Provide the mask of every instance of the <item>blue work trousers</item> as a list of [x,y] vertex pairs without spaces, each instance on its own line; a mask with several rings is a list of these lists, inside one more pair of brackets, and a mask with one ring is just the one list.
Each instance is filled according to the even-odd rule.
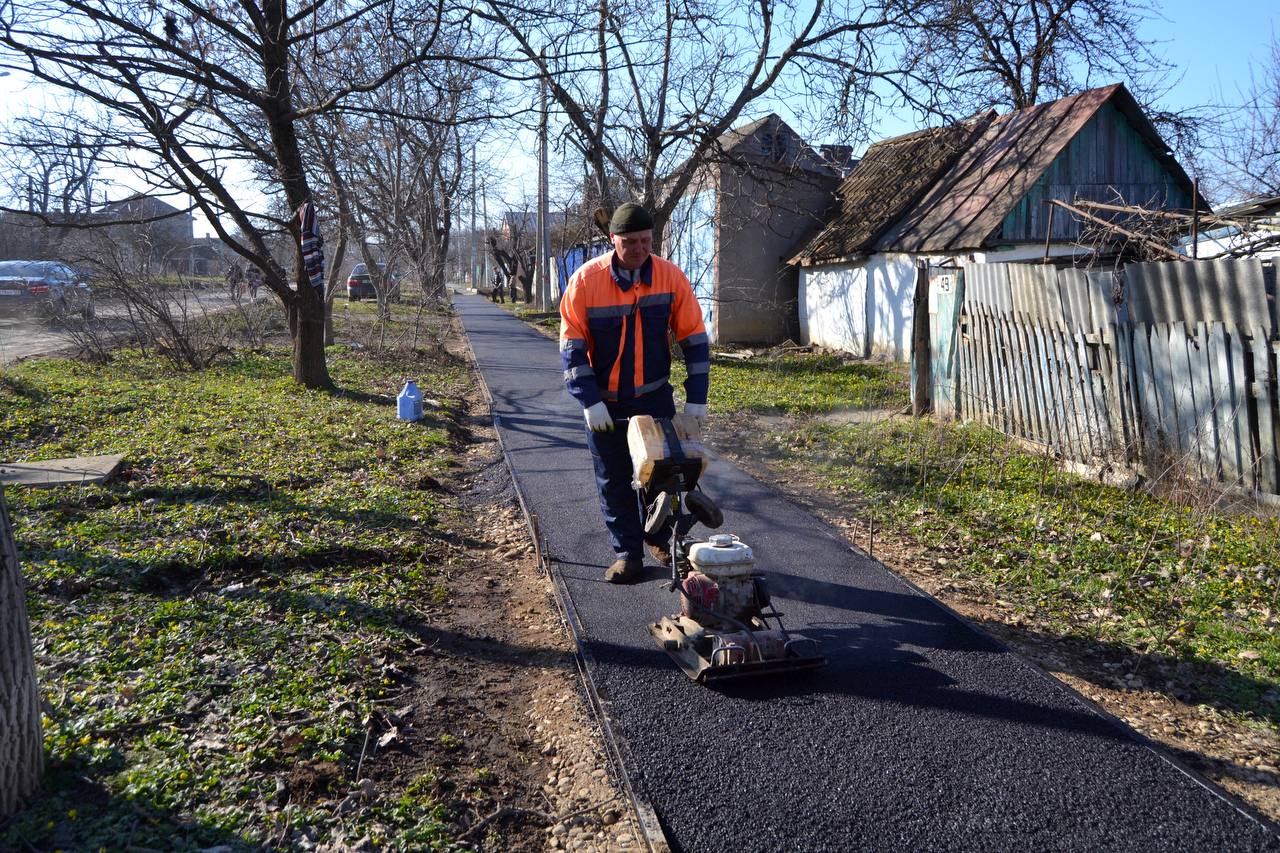
[[[643,558],[645,538],[643,526],[644,505],[641,497],[632,487],[633,468],[627,441],[627,417],[638,414],[649,414],[656,418],[670,418],[676,413],[670,385],[632,400],[606,404],[615,422],[614,431],[597,433],[587,429],[587,441],[593,460],[603,517],[613,549],[619,557]],[[669,531],[663,531],[666,535],[656,535],[651,541],[665,543],[669,537]]]

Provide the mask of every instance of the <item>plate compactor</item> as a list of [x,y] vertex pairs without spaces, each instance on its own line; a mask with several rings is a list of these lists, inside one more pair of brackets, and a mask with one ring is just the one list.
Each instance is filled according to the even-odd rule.
[[768,593],[764,574],[755,568],[752,549],[732,534],[712,534],[707,541],[695,541],[689,534],[696,522],[714,530],[723,524],[723,513],[697,485],[709,459],[700,442],[696,419],[682,414],[668,420],[636,415],[629,420],[628,437],[635,479],[646,506],[645,531],[651,537],[669,528],[672,577],[668,588],[680,594],[680,611],[650,624],[649,629],[658,645],[671,656],[690,677],[701,683],[822,668],[826,662],[814,640],[786,631]]

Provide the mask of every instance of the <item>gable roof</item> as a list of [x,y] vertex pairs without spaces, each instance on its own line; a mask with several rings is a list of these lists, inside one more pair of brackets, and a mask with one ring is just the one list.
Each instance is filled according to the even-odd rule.
[[[1121,84],[1114,84],[986,120],[976,119],[979,128],[962,142],[962,151],[929,177],[922,192],[908,205],[884,206],[866,217],[874,225],[840,235],[821,234],[792,262],[807,263],[881,251],[950,253],[980,248],[998,231],[1006,216],[1105,103],[1112,103],[1146,142],[1158,160],[1190,196],[1191,182],[1132,96]],[[866,199],[869,190],[857,182],[865,160],[840,189],[842,197],[847,187]],[[882,174],[880,181],[921,182],[924,178],[899,171]],[[961,124],[974,126],[975,119]],[[877,192],[886,192],[881,182]]]
[[107,213],[125,212],[131,214],[142,214],[155,217],[170,215],[177,216],[190,211],[180,209],[158,197],[142,194],[136,195],[105,203],[100,212]]
[[995,116],[992,112],[966,122],[944,127],[922,130],[880,142],[872,146],[838,190],[841,206],[838,214],[804,249],[793,262],[836,259],[861,254],[870,250],[881,236],[920,199],[962,152],[970,139],[985,128]]
[[836,171],[829,162],[797,133],[776,113],[770,113],[763,117],[725,132],[717,139],[711,155],[714,160],[717,156],[733,159],[747,156],[754,160],[766,160],[784,169],[797,168],[825,175],[835,175]]

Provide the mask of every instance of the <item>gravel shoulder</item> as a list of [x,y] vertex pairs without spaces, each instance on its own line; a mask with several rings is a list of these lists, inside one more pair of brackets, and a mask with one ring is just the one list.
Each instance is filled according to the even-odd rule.
[[[481,671],[457,678],[457,673],[443,672],[448,689],[464,696],[473,720],[487,720],[525,748],[491,750],[478,761],[494,761],[511,752],[517,761],[506,761],[510,773],[524,763],[520,794],[506,806],[509,813],[491,812],[495,820],[526,824],[518,849],[507,836],[505,849],[596,851],[638,851],[646,848],[629,804],[612,774],[599,728],[587,706],[576,664],[574,643],[556,605],[554,586],[537,561],[477,378],[476,389],[467,401],[472,439],[459,488],[464,509],[474,521],[467,533],[481,562],[464,587],[450,617],[462,630],[519,652],[513,668],[480,663]],[[459,329],[450,344],[465,355],[465,340]]]

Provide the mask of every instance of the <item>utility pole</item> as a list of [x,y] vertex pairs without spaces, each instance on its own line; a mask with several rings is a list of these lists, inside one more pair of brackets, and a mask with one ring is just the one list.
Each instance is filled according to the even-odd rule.
[[[536,273],[539,285],[538,290],[538,299],[540,310],[549,311],[552,303],[550,278],[549,235],[547,210],[548,202],[548,145],[547,141],[548,123],[547,91],[545,73],[540,80],[539,94],[540,99],[538,191]],[[544,47],[541,53],[543,70],[545,69],[546,53]]]
[[492,282],[491,255],[489,250],[488,237],[487,198],[487,185],[482,183],[481,188],[482,210],[482,224],[483,238],[481,242],[481,249],[483,261],[481,265],[484,284],[489,287]]
[[472,173],[470,206],[471,210],[470,245],[470,260],[468,276],[470,280],[470,288],[478,290],[476,278],[477,257],[476,252],[476,173],[476,148],[473,143],[472,150]]

